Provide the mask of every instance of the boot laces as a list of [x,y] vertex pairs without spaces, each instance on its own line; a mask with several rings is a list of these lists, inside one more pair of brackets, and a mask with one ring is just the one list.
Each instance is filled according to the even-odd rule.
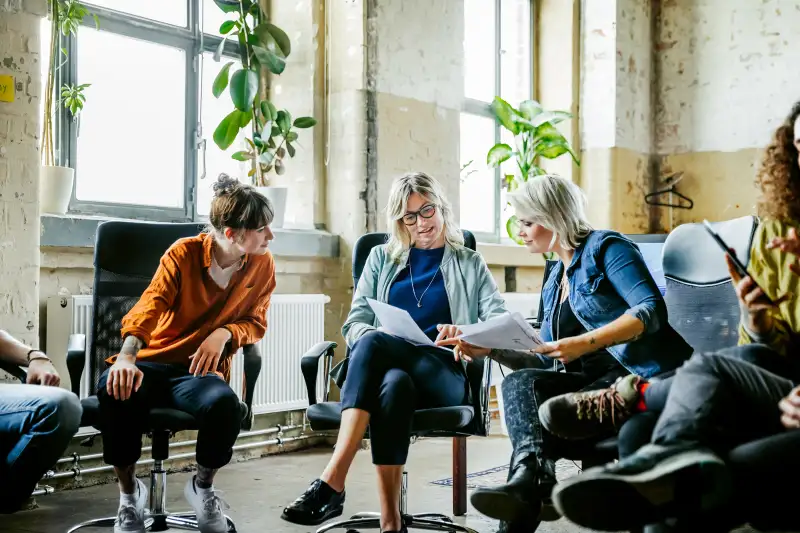
[[[616,426],[618,422],[622,422],[628,413],[627,402],[617,389],[617,386],[623,378],[619,378],[611,387],[597,391],[593,391],[577,395],[576,400],[578,419],[584,418],[591,420],[594,416],[600,424],[605,418],[610,418],[612,426]],[[639,379],[637,378],[634,383],[634,387],[638,386]]]

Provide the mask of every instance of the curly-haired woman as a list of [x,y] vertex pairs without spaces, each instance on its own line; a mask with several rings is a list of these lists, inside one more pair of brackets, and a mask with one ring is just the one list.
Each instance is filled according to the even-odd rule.
[[[633,376],[625,387],[607,389],[619,409],[649,411],[633,417],[620,432],[621,441],[635,432],[638,443],[650,442],[616,464],[586,471],[578,478],[564,482],[554,493],[555,503],[566,517],[583,526],[604,530],[626,530],[680,515],[693,514],[715,507],[744,485],[756,485],[749,468],[728,459],[728,451],[744,443],[759,448],[759,473],[782,471],[791,467],[786,457],[795,457],[794,442],[784,442],[781,451],[761,440],[800,427],[800,357],[800,276],[797,229],[800,224],[800,102],[779,127],[766,151],[756,179],[762,194],[757,208],[761,217],[750,252],[749,275],[742,279],[727,261],[741,309],[739,345],[716,353],[695,354],[669,381],[648,383]],[[575,437],[582,425],[575,413],[576,395],[565,395],[542,405],[539,412],[548,411],[549,429],[559,435],[565,427]],[[759,508],[753,501],[763,496],[744,491],[752,501],[730,507]],[[628,454],[637,446],[627,446]],[[590,393],[599,398],[602,392]]]

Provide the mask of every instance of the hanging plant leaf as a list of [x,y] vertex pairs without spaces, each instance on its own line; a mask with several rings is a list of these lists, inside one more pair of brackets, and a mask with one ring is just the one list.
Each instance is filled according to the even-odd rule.
[[238,0],[214,0],[214,2],[223,12],[228,13],[239,13],[239,5],[240,5]]
[[287,135],[291,127],[291,118],[289,114],[284,110],[277,111],[276,123],[281,133],[285,136]]
[[260,105],[262,113],[266,121],[274,121],[277,116],[277,110],[275,106],[268,100],[263,100]]
[[216,77],[213,83],[212,89],[212,93],[215,98],[220,98],[219,97],[224,91],[227,88],[229,80],[229,73],[230,69],[234,63],[232,62],[227,62],[222,68]]
[[240,161],[244,161],[251,160],[255,157],[253,153],[252,152],[244,151],[239,151],[234,153],[231,157],[235,160]]
[[293,125],[298,128],[309,128],[315,126],[318,122],[312,117],[300,117],[294,121]]
[[508,144],[502,143],[498,143],[490,149],[487,155],[487,164],[492,167],[496,167],[507,160],[511,158],[514,152]]
[[232,20],[225,20],[220,26],[219,31],[220,35],[226,35],[232,31],[236,26],[236,21]]
[[295,157],[296,151],[293,145],[288,142],[287,141],[286,147],[289,154],[293,159],[294,155]]
[[237,109],[228,114],[220,123],[215,130],[213,136],[214,141],[220,149],[225,150],[230,147],[235,140],[239,132],[242,112]]
[[230,82],[230,93],[234,106],[241,111],[246,112],[252,111],[253,101],[258,89],[258,77],[256,73],[249,69],[241,69],[234,73]]
[[291,51],[291,43],[287,34],[280,28],[268,22],[264,22],[256,27],[253,32],[259,39],[262,44],[266,49],[284,59],[290,55]]
[[279,75],[285,70],[286,62],[284,58],[280,57],[273,52],[261,46],[253,45],[252,48],[259,63],[267,68],[272,74]]

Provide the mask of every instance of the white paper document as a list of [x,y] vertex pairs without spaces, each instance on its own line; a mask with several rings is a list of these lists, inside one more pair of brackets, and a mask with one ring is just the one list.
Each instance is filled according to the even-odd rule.
[[475,324],[458,326],[462,333],[461,339],[468,343],[485,348],[516,350],[530,350],[544,343],[537,332],[531,327],[520,313],[515,312],[499,316],[486,321]]
[[[401,338],[415,345],[435,346],[433,341],[422,331],[407,311],[403,309],[369,298],[366,299],[372,308],[381,326],[381,330]],[[441,350],[446,348],[439,347]]]

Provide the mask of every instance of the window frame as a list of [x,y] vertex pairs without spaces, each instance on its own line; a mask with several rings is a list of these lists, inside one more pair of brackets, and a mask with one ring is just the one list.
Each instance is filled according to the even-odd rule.
[[[77,163],[78,139],[78,121],[72,120],[66,109],[59,105],[55,111],[56,131],[57,164],[70,166],[76,170],[68,211],[68,215],[86,215],[173,222],[182,221],[200,221],[208,218],[198,214],[196,201],[198,183],[204,163],[204,152],[208,143],[212,143],[211,132],[206,135],[202,130],[200,106],[203,98],[211,96],[210,88],[201,87],[203,53],[209,51],[213,54],[223,37],[203,32],[202,25],[204,4],[203,0],[186,0],[187,26],[179,26],[109,9],[86,2],[86,6],[90,13],[96,15],[99,21],[99,31],[175,48],[184,52],[185,91],[183,207],[177,208],[80,200],[75,197],[79,170]],[[65,37],[60,35],[61,43],[68,52],[68,61],[60,71],[57,81],[58,86],[77,82],[79,39],[75,36]],[[225,45],[223,56],[238,57],[238,51],[230,40]],[[82,26],[95,28],[95,20],[88,15],[82,22]]]
[[[503,231],[502,224],[502,207],[501,203],[502,191],[502,178],[501,167],[494,168],[494,232],[472,231],[479,242],[492,243],[502,243],[510,240]],[[502,9],[503,0],[495,0],[495,41],[494,45],[495,75],[494,94],[498,96],[502,95]],[[492,103],[464,96],[460,113],[481,116],[495,120],[495,144],[502,141],[502,127],[496,119],[490,107]],[[531,90],[530,98],[535,98],[535,45],[536,41],[535,8],[535,0],[529,0],[530,7],[529,28],[531,40],[530,52],[531,66],[530,86]],[[492,147],[486,147],[487,152]]]

